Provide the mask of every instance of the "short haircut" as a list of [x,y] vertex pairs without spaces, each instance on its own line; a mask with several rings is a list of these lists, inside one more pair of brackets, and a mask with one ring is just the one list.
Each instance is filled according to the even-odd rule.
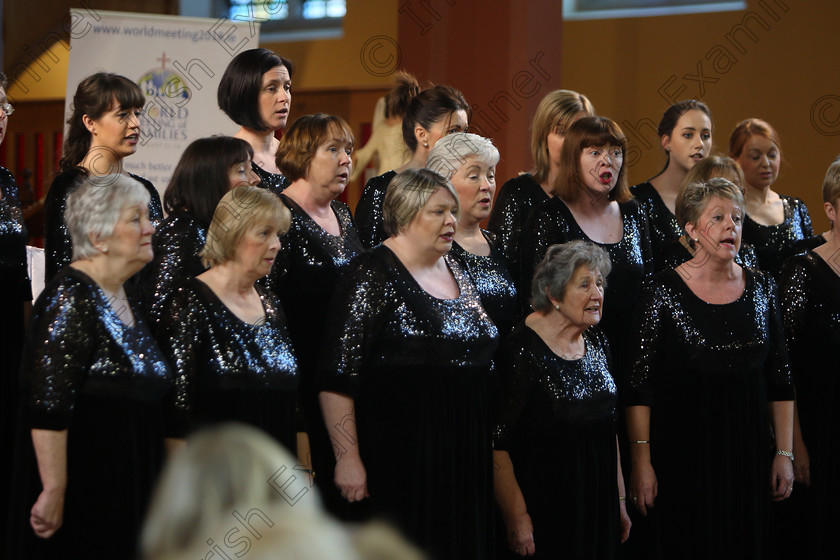
[[217,204],[229,189],[229,173],[232,166],[243,163],[253,158],[253,149],[246,141],[228,136],[214,136],[195,140],[189,144],[182,154],[164,194],[164,207],[167,213],[182,211],[191,212],[205,227],[210,225]]
[[271,130],[260,114],[259,105],[259,95],[262,88],[263,75],[270,70],[278,66],[285,66],[291,78],[293,74],[293,66],[292,62],[269,50],[260,48],[243,51],[233,58],[227,67],[220,81],[217,92],[218,107],[223,111],[237,124],[246,128],[259,131],[266,131]]
[[722,177],[731,181],[738,186],[743,188],[745,180],[741,167],[735,160],[727,156],[720,154],[714,154],[704,158],[699,161],[689,170],[683,183],[683,186],[695,182],[704,182],[714,177]]
[[404,142],[413,153],[417,150],[418,144],[415,134],[415,129],[418,125],[428,130],[437,122],[449,116],[456,111],[463,110],[467,113],[468,121],[471,116],[471,108],[460,91],[450,86],[442,85],[437,85],[422,91],[414,97],[408,105],[403,117],[402,128]]
[[531,140],[530,145],[534,166],[532,177],[536,183],[540,184],[547,180],[550,169],[550,165],[547,140],[549,133],[554,132],[564,135],[568,127],[574,117],[581,113],[587,116],[595,116],[595,110],[591,102],[585,95],[569,90],[555,90],[546,95],[541,101],[536,110],[531,125]]
[[430,151],[425,167],[449,179],[455,175],[462,166],[471,158],[491,166],[497,165],[500,158],[499,151],[490,140],[472,133],[454,133],[441,138]]
[[729,152],[730,157],[737,159],[741,156],[745,145],[752,136],[757,135],[764,137],[772,141],[781,152],[781,146],[778,135],[771,125],[765,121],[755,118],[750,118],[742,121],[736,125],[730,137]]
[[68,197],[64,218],[73,243],[73,261],[96,256],[99,252],[90,239],[91,234],[102,238],[110,238],[123,210],[132,207],[139,207],[147,212],[151,195],[141,183],[123,174],[109,175],[86,177],[82,179],[80,186],[73,190]]
[[627,182],[626,173],[626,138],[618,125],[607,117],[594,116],[583,117],[571,124],[567,130],[561,153],[561,170],[558,180],[553,189],[553,194],[567,202],[574,202],[586,190],[583,174],[580,163],[583,150],[590,147],[613,146],[620,147],[622,154],[622,164],[618,174],[616,185],[608,195],[608,199],[620,202],[624,202],[632,198]]
[[438,189],[443,188],[453,197],[456,205],[456,218],[460,210],[460,202],[452,183],[444,177],[428,169],[408,169],[396,175],[388,185],[383,203],[383,215],[384,229],[389,236],[396,236],[405,229]]
[[209,227],[205,245],[199,255],[205,267],[211,267],[233,259],[239,242],[245,233],[251,228],[266,222],[275,225],[281,234],[285,234],[290,226],[291,216],[289,211],[277,195],[265,189],[251,186],[241,186],[227,192],[217,206]]
[[696,226],[710,199],[715,196],[726,200],[732,200],[740,209],[743,217],[745,213],[745,203],[742,189],[727,179],[720,177],[714,177],[706,181],[690,183],[683,188],[678,195],[676,202],[676,217],[681,228],[685,229],[686,224],[690,223]]
[[291,183],[307,176],[312,159],[319,146],[333,137],[339,138],[352,145],[354,141],[353,133],[348,123],[342,117],[318,113],[299,117],[284,133],[280,141],[275,159],[277,166]]
[[840,156],[838,156],[829,167],[825,176],[822,189],[823,201],[829,203],[833,206],[837,205],[838,199],[840,199]]
[[584,266],[597,270],[604,277],[604,287],[611,268],[611,263],[608,253],[594,243],[580,240],[575,240],[564,244],[556,244],[549,247],[543,259],[537,267],[532,282],[532,307],[535,311],[544,313],[549,311],[554,306],[548,296],[560,302],[564,299],[568,285],[578,268]]

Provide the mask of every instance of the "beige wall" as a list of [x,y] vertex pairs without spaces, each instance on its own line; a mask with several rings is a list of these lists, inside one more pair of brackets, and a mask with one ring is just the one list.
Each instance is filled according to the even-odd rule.
[[[630,140],[630,182],[642,182],[657,172],[664,160],[653,129],[646,125],[634,134],[640,122],[656,124],[671,101],[696,96],[709,104],[713,112],[715,149],[726,152],[733,125],[747,117],[760,117],[770,122],[781,136],[783,159],[780,177],[773,189],[805,199],[818,230],[823,231],[829,226],[822,208],[820,189],[827,165],[840,153],[840,36],[837,25],[840,20],[840,3],[835,0],[748,0],[747,11],[660,17],[563,23],[563,86],[588,94],[598,112],[619,122]],[[738,29],[746,17],[748,31]],[[700,87],[698,66],[702,69],[702,91]]]

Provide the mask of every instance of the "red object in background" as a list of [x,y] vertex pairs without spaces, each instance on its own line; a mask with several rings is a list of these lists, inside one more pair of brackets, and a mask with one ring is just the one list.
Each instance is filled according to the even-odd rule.
[[[60,173],[59,163],[62,156],[63,132],[53,132],[53,144],[54,148],[53,157],[53,164],[52,168],[55,174]],[[37,192],[39,197],[43,196],[43,188],[39,186]]]
[[14,173],[17,177],[26,167],[25,157],[26,153],[25,142],[25,135],[22,133],[18,133],[15,137],[16,168]]

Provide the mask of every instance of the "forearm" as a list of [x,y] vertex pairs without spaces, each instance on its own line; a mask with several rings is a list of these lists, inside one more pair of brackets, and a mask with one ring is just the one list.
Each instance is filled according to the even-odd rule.
[[631,461],[633,465],[645,464],[649,464],[651,460],[650,453],[650,414],[651,410],[649,406],[631,406],[626,409],[626,416]]
[[617,474],[617,478],[618,494],[620,499],[626,497],[626,492],[625,485],[621,463],[621,457],[619,444],[617,436],[616,439],[616,452]]
[[59,431],[40,429],[32,429],[31,435],[36,456],[40,478],[45,492],[63,495],[67,485],[67,429]]
[[325,423],[336,454],[336,462],[345,456],[359,457],[359,445],[356,426],[354,403],[354,399],[348,395],[327,391],[323,391],[318,395]]
[[508,451],[493,450],[494,462],[494,492],[497,503],[503,516],[506,521],[514,519],[527,513],[527,508],[524,497],[516,480],[512,463]]
[[794,401],[772,401],[770,406],[777,450],[792,452],[793,446],[794,406]]

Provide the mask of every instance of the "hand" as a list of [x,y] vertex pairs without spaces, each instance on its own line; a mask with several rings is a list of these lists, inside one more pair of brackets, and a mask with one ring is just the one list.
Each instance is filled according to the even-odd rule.
[[771,472],[771,481],[772,497],[774,501],[781,501],[789,497],[793,489],[794,479],[793,465],[788,457],[780,455],[776,455],[773,460]]
[[647,508],[654,506],[655,499],[658,494],[658,485],[656,476],[652,466],[649,462],[638,466],[634,465],[632,469],[629,490],[626,498],[631,501],[641,514],[647,516]]
[[523,556],[533,556],[535,553],[535,545],[533,537],[533,527],[529,514],[525,514],[510,521],[506,521],[508,543],[511,550],[518,555]]
[[346,454],[340,458],[336,464],[334,482],[341,492],[342,497],[352,503],[363,499],[369,497],[366,482],[366,472],[363,463],[358,455]]
[[30,523],[36,535],[41,538],[46,539],[50,537],[61,527],[63,520],[64,493],[56,491],[48,491],[44,490],[40,494],[30,513]]
[[807,448],[803,442],[800,446],[794,445],[794,452],[795,460],[793,464],[795,479],[796,483],[801,483],[807,486],[811,486],[810,473],[810,457]]
[[626,509],[626,502],[623,500],[619,502],[620,504],[620,511],[621,533],[621,543],[626,542],[629,537],[632,523]]

